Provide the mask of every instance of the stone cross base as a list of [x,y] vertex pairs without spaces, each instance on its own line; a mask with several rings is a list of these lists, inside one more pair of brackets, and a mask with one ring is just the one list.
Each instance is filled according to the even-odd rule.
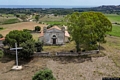
[[14,66],[13,65],[12,70],[22,70],[22,66]]

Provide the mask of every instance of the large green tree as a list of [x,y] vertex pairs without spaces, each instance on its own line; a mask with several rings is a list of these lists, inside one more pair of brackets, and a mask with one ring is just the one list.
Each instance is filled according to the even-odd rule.
[[3,43],[11,47],[14,47],[15,43],[19,44],[18,45],[18,46],[22,43],[28,40],[32,39],[32,35],[28,32],[22,31],[14,30],[12,31],[11,31],[6,35],[5,40]]
[[77,52],[80,51],[80,45],[83,44],[88,46],[86,47],[90,47],[90,45],[96,44],[98,42],[103,42],[105,41],[104,37],[105,38],[106,31],[107,32],[112,30],[112,25],[111,23],[102,13],[98,12],[88,12],[78,13],[80,12],[75,12],[72,14],[67,16],[65,19],[68,26],[68,31],[69,31],[71,35],[73,40],[75,41],[76,45]]

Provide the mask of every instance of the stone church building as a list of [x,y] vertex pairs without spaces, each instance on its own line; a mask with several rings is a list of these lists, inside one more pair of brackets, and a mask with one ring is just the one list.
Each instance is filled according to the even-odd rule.
[[62,45],[66,43],[67,42],[69,42],[69,39],[68,39],[70,36],[68,32],[68,31],[65,30],[65,27],[59,28],[58,26],[54,26],[48,29],[46,28],[48,27],[44,27],[43,30],[40,35],[39,40],[41,41],[46,45]]

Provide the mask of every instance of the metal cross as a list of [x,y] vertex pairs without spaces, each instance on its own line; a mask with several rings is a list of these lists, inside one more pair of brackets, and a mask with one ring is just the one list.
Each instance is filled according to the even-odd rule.
[[10,50],[16,50],[16,64],[18,68],[18,55],[17,51],[18,49],[22,49],[22,47],[17,47],[17,43],[15,43],[15,48],[11,48]]

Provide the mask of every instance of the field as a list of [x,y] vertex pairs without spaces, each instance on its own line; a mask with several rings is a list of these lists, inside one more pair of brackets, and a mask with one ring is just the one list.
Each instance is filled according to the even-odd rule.
[[63,25],[63,22],[59,21],[47,21],[44,23],[51,25]]
[[[46,25],[36,23],[34,22],[22,22],[20,23],[11,24],[5,25],[0,25],[0,26],[4,28],[4,30],[1,30],[0,33],[1,34],[4,36],[10,32],[10,31],[15,30],[21,30],[25,29],[34,30],[34,27],[37,26],[44,27]],[[34,39],[37,40],[40,34],[41,33],[34,33],[32,34]]]
[[[99,54],[90,55],[86,56],[74,57],[36,57],[31,60],[32,61],[25,62],[21,60],[19,60],[19,64],[23,66],[23,70],[17,71],[12,71],[11,69],[14,64],[15,64],[15,60],[12,60],[6,57],[2,58],[0,61],[0,80],[32,80],[32,77],[35,73],[44,68],[48,68],[52,70],[54,75],[55,76],[57,80],[102,80],[102,77],[120,77],[120,36],[120,26],[114,24],[113,27],[112,32],[109,32],[110,35],[107,35],[106,38],[107,42],[105,44],[101,44],[101,50]],[[11,24],[5,25],[0,25],[0,27],[2,27],[5,29],[1,30],[0,29],[0,33],[4,35],[5,36],[9,31],[16,30],[28,29],[33,30],[36,25],[41,26],[42,28],[47,25],[31,22],[22,22],[20,23]],[[67,51],[74,50],[75,48],[75,44],[74,42],[70,42],[65,45],[61,46],[44,46],[44,50],[45,52],[49,52],[52,54],[54,54],[59,51]],[[46,22],[48,20],[48,24],[52,24],[55,19],[56,22],[61,21],[62,17],[60,17],[60,19],[57,17],[54,18],[49,16],[49,18],[47,19],[48,16],[45,16],[45,17],[40,20],[42,20]],[[111,21],[112,22],[119,22],[120,20],[119,16],[114,14],[108,14],[106,15]],[[35,40],[36,38],[36,41],[39,36],[39,33],[36,33],[32,34]],[[52,19],[51,21],[49,20]]]
[[114,14],[105,14],[106,17],[112,22],[119,22],[120,24],[120,15]]

